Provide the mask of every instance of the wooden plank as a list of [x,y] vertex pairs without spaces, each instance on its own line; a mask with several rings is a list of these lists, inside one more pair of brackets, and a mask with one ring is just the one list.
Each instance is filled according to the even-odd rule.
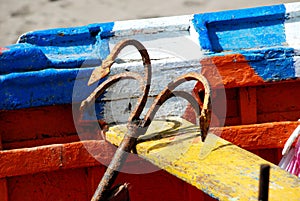
[[0,195],[2,201],[6,201],[10,200],[8,198],[8,189],[7,180],[6,178],[2,178],[1,180],[0,178],[0,193],[1,197]]
[[[63,169],[85,167],[91,167],[99,164],[97,160],[90,155],[86,149],[90,150],[97,147],[102,147],[98,151],[104,153],[99,156],[102,162],[106,161],[108,164],[115,150],[107,142],[101,141],[84,141],[80,142],[76,142],[63,144],[57,144],[37,147],[0,151],[0,179],[9,176],[15,176],[27,174],[32,174],[47,171],[54,171],[59,169]],[[299,122],[278,122],[274,123],[270,123],[239,126],[235,126],[220,128],[212,128],[211,131],[221,134],[223,138],[249,150],[255,150],[271,148],[282,148],[285,142],[289,138],[290,134],[299,124]],[[6,146],[18,146],[11,143]],[[116,129],[114,126],[110,129]]]
[[246,124],[252,124],[257,122],[257,113],[256,94],[256,88],[254,87],[241,87],[240,89],[239,87],[240,106],[240,112],[241,120],[241,124],[245,125]]
[[105,171],[105,168],[101,166],[96,166],[98,167],[92,167],[88,168],[87,173],[87,182],[88,192],[87,199],[85,200],[90,200],[93,196],[97,188],[101,178]]
[[288,121],[284,122],[277,122],[257,124],[245,125],[234,126],[222,127],[211,128],[212,133],[216,133],[226,140],[245,149],[249,150],[264,149],[283,148],[284,144],[295,129],[299,125],[299,121]]
[[[63,169],[90,167],[109,164],[116,148],[109,143],[103,140],[91,140],[89,141],[85,141],[62,144],[49,145],[37,147],[8,150],[0,151],[0,178],[40,173],[43,172],[55,171]],[[128,158],[128,162],[136,162],[140,158],[132,156]]]
[[56,137],[40,139],[32,140],[21,141],[6,143],[3,144],[3,150],[8,150],[24,148],[28,148],[46,145],[57,144],[62,144],[80,141],[80,139],[78,135],[69,135],[71,136],[61,137]]
[[72,113],[72,105],[55,105],[57,106],[41,107],[35,107],[24,109],[16,110],[0,111],[0,115],[1,131],[3,143],[7,143],[11,142],[31,140],[41,139],[55,137],[64,137],[73,133],[76,133]]
[[0,150],[3,150],[3,145],[2,138],[2,134],[0,134]]
[[300,110],[296,110],[298,111],[281,111],[269,113],[258,114],[257,119],[258,119],[258,123],[270,122],[283,121],[297,121],[299,118],[300,114]]
[[[200,157],[200,150],[209,148],[208,143],[203,144],[198,134],[198,129],[190,123],[180,118],[173,118],[168,121],[154,121],[151,125],[145,136],[139,138],[140,143],[137,146],[137,151],[140,157],[144,158],[177,177],[193,185],[213,197],[222,200],[257,200],[258,194],[258,186],[259,168],[261,164],[271,164],[270,189],[270,200],[299,200],[300,179],[292,175],[263,159],[233,144],[214,135],[209,135],[212,139],[210,143],[212,150],[206,157]],[[126,125],[119,125],[111,128],[107,135],[108,141],[118,145],[124,134],[127,130]]]
[[[30,174],[33,174],[43,172],[54,171],[62,169],[78,168],[85,167],[89,167],[96,166],[100,164],[96,159],[101,159],[101,162],[109,163],[113,153],[115,151],[110,144],[102,140],[103,141],[93,141],[77,142],[65,144],[59,144],[43,146],[39,147],[27,148],[3,151],[0,152],[0,178]],[[89,153],[93,151],[94,157]],[[86,151],[89,150],[90,152]]]
[[[8,188],[7,179],[5,178],[1,178],[0,181],[0,191],[1,199],[4,201],[8,201]],[[1,137],[2,135],[0,134],[0,150],[2,150],[2,137]]]

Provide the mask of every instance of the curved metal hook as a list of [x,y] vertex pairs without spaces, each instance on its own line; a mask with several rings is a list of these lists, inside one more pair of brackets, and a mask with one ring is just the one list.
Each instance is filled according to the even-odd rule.
[[110,69],[115,61],[118,55],[123,48],[130,45],[134,46],[139,52],[142,58],[143,63],[144,67],[144,78],[139,75],[139,74],[131,72],[122,73],[109,78],[96,88],[93,92],[87,99],[83,101],[80,107],[81,114],[85,108],[105,91],[109,87],[121,79],[133,79],[138,80],[141,88],[142,88],[143,94],[138,100],[136,106],[134,110],[131,114],[128,120],[129,124],[128,123],[129,131],[129,135],[125,135],[111,162],[97,188],[92,200],[105,200],[106,193],[109,190],[117,175],[117,171],[122,165],[127,157],[128,151],[129,153],[135,143],[136,139],[130,134],[136,134],[136,126],[134,126],[136,122],[139,118],[145,106],[149,92],[150,88],[151,80],[151,63],[149,55],[146,49],[140,42],[135,40],[128,39],[122,41],[115,46],[109,56],[103,61],[101,66],[93,71],[88,83],[90,85],[96,82],[110,73]]
[[[108,75],[110,71],[110,69],[121,50],[128,45],[132,45],[137,48],[141,55],[145,71],[143,79],[139,74],[131,72],[123,73],[110,77],[99,86],[94,91],[87,99],[82,102],[80,109],[83,111],[94,99],[98,97],[109,87],[121,79],[135,79],[139,81],[143,91],[142,97],[138,99],[135,109],[131,114],[128,121],[128,132],[124,137],[115,154],[110,164],[100,182],[92,200],[105,200],[106,195],[113,183],[117,175],[120,168],[125,161],[129,152],[132,150],[136,143],[138,136],[145,133],[153,118],[161,105],[168,99],[172,97],[177,96],[184,98],[189,101],[195,110],[199,118],[200,124],[200,128],[203,142],[208,132],[211,110],[210,93],[211,95],[209,84],[205,77],[197,73],[188,73],[178,78],[167,86],[155,99],[151,107],[146,114],[144,121],[140,121],[139,118],[145,106],[149,92],[151,79],[151,62],[147,51],[141,43],[135,40],[124,40],[116,45],[112,52],[103,62],[101,67],[94,70],[89,81],[89,85]],[[203,84],[205,91],[204,99],[202,109],[194,97],[186,92],[181,92],[173,91],[176,87],[186,81],[190,81],[191,80],[199,81]],[[200,100],[199,94],[196,94],[197,98]]]
[[143,76],[142,78],[138,73],[130,72],[124,72],[126,73],[121,73],[110,77],[98,86],[85,100],[83,100],[80,106],[80,109],[81,113],[102,94],[104,93],[104,91],[108,89],[108,88],[122,79],[133,79],[139,81],[140,86],[143,92],[145,87],[144,84]]
[[[98,81],[102,78],[106,77],[110,72],[110,69],[114,63],[121,50],[128,46],[134,46],[139,52],[142,58],[144,67],[145,67],[145,76],[146,78],[149,74],[151,77],[151,64],[149,55],[146,49],[143,45],[143,44],[136,40],[132,39],[126,39],[115,45],[115,46],[111,52],[106,59],[102,61],[102,65],[94,70],[92,73],[88,83],[89,86]],[[151,79],[148,79],[149,83],[147,84],[150,84]]]
[[[147,113],[145,117],[143,127],[148,127],[150,124],[155,115],[159,108],[165,101],[174,96],[172,92],[175,88],[184,82],[193,80],[201,82],[203,84],[205,91],[203,105],[201,109],[201,113],[199,116],[200,127],[202,139],[202,141],[204,141],[207,135],[209,128],[210,121],[211,115],[211,92],[208,81],[205,77],[198,73],[191,72],[186,74],[179,77],[174,81],[170,83],[169,84],[155,99],[153,103]],[[192,104],[193,108],[197,111],[197,106],[194,105],[196,104]],[[183,97],[182,95],[181,97],[186,99],[187,95],[185,92]],[[195,98],[191,103],[197,102]],[[190,96],[189,99],[191,100]]]
[[151,61],[148,52],[141,42],[133,39],[125,39],[117,44],[113,49],[107,58],[103,61],[101,66],[97,68],[93,71],[89,80],[88,85],[90,85],[98,81],[102,78],[106,77],[109,73],[112,66],[121,50],[127,46],[134,46],[139,52],[142,58],[143,63],[144,67],[144,79],[141,79],[141,77],[129,72],[113,76],[112,76],[110,80],[104,84],[97,87],[94,91],[89,97],[89,98],[84,101],[81,106],[81,110],[85,108],[84,105],[94,97],[98,96],[104,92],[108,87],[122,78],[129,79],[135,79],[139,81],[142,87],[143,94],[138,100],[136,106],[134,110],[129,117],[128,122],[131,122],[139,119],[140,114],[141,114],[146,103],[150,88],[151,80]]

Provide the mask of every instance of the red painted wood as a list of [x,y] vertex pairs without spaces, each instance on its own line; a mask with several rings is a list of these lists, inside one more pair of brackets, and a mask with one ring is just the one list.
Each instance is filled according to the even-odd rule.
[[239,93],[238,95],[239,89],[237,88],[227,88],[225,89],[226,95],[226,105],[227,105],[226,109],[226,113],[225,126],[227,126],[240,125],[241,123],[240,113],[239,100]]
[[296,121],[294,122],[278,122],[258,124],[245,125],[237,126],[233,126],[218,128],[211,128],[211,131],[217,133],[221,134],[221,137],[243,148],[250,150],[268,149],[277,148],[283,148],[284,144],[288,138],[294,130],[300,123]]
[[79,137],[77,134],[73,134],[75,135],[72,135],[64,137],[55,137],[39,139],[33,140],[19,141],[7,143],[3,144],[3,149],[6,150],[16,149],[25,148],[30,148],[45,145],[60,144],[76,142],[80,141]]
[[[62,170],[35,174],[31,175],[31,174],[9,178],[8,182],[9,190],[10,200],[19,201],[44,200],[76,200],[81,201],[89,200],[97,186],[100,179],[104,172],[105,168],[102,166],[97,166],[99,167]],[[129,183],[129,189],[131,201],[154,201],[201,201],[205,200],[212,201],[216,199],[214,199],[181,180],[161,170],[159,171],[148,174],[127,174],[121,173],[117,179],[116,184],[121,183]],[[92,184],[90,179],[93,179]]]
[[0,200],[2,201],[6,201],[10,200],[7,198],[9,197],[8,193],[8,189],[7,180],[6,178],[2,178],[1,180],[0,178]]
[[[248,93],[248,91],[244,97],[238,91],[244,88],[226,88],[227,110],[225,125],[226,126],[242,125],[250,123],[262,123],[282,121],[297,121],[300,117],[300,104],[298,103],[300,91],[300,84],[299,80],[296,81],[282,82],[274,84],[275,83],[266,83],[260,86],[250,87],[252,92]],[[239,105],[246,109],[243,112],[239,106]],[[247,120],[244,118],[250,118],[250,117],[254,120]],[[254,106],[256,103],[256,117]],[[252,102],[247,101],[248,97]],[[253,91],[256,90],[256,93]]]
[[253,124],[257,123],[257,103],[256,98],[257,100],[256,93],[256,88],[254,87],[243,87],[239,88],[239,99],[241,123],[243,125],[249,124]]
[[[97,186],[99,181],[106,169],[85,149],[86,147],[108,164],[116,148],[103,141],[92,141],[80,142],[74,125],[71,105],[57,105],[55,106],[41,107],[10,111],[0,111],[0,119],[2,143],[2,148],[8,151],[0,153],[0,200],[89,200]],[[222,133],[222,137],[276,164],[278,163],[281,157],[281,150],[286,140],[299,123],[295,121],[300,117],[300,80],[275,83],[265,83],[247,63],[242,55],[229,55],[204,60],[200,63],[203,65],[202,72],[208,79],[214,88],[215,107],[223,107],[220,97],[221,92],[220,85],[225,84],[227,114],[223,116],[217,110],[213,115],[218,120],[226,119],[224,128],[211,128],[217,132]],[[116,183],[130,183],[129,188],[132,201],[148,200],[179,201],[186,200],[191,201],[214,200],[209,196],[186,183],[163,171],[159,171],[148,174],[127,174],[121,173]],[[150,168],[149,164],[133,157],[128,160],[127,168],[137,172],[139,168]],[[87,138],[99,131],[91,129],[87,126],[83,131]],[[192,112],[187,110],[185,117],[193,121]],[[216,79],[216,72],[223,79]],[[231,75],[233,72],[236,76],[234,80]]]
[[87,194],[88,190],[86,172],[84,168],[80,169],[76,169],[62,170],[50,172],[44,172],[32,175],[30,174],[22,176],[15,177],[11,177],[8,179],[9,199],[14,201],[51,200],[60,200],[65,201],[70,200],[83,201],[88,200]]
[[3,150],[2,135],[0,133],[0,150]]
[[1,132],[3,143],[6,143],[20,141],[33,140],[49,138],[54,137],[65,137],[69,135],[76,134],[76,130],[74,126],[72,114],[72,105],[55,105],[57,106],[42,107],[23,109],[19,110],[5,111],[0,111],[0,118]]
[[[4,201],[8,201],[8,192],[7,179],[5,178],[0,178],[0,200]],[[2,150],[2,144],[1,133],[0,136],[0,150]]]
[[186,184],[185,187],[186,195],[184,196],[184,200],[189,201],[216,201],[216,199],[215,199],[199,190],[195,187],[191,185]]
[[[299,102],[300,98],[300,81],[291,81],[289,82],[285,82],[275,83],[267,85],[262,86],[257,88],[257,92],[258,102],[257,101],[258,112],[260,115],[265,114],[277,114],[288,112],[290,113],[294,112],[298,114],[296,118],[293,116],[285,117],[290,119],[283,119],[285,120],[297,120],[300,116],[300,106]],[[278,120],[282,120],[280,116],[276,116]],[[264,119],[259,120],[264,122]]]
[[45,146],[35,148],[31,148],[19,149],[2,152],[0,155],[0,178],[22,175],[40,173],[38,172],[55,171],[61,169],[66,169],[92,166],[99,165],[99,162],[85,149],[87,148],[96,156],[101,157],[101,161],[105,163],[109,163],[115,150],[112,145],[106,142],[102,141],[88,141],[86,142],[76,142],[68,144],[61,144]]

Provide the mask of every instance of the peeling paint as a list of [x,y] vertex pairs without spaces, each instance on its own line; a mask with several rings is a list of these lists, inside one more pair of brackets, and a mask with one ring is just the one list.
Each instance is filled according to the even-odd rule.
[[[200,69],[204,60],[218,57],[222,60],[226,61],[229,55],[242,55],[249,66],[253,70],[255,75],[261,78],[263,82],[279,81],[299,78],[299,45],[297,41],[298,36],[294,29],[299,26],[299,3],[280,5],[221,12],[159,18],[92,24],[79,27],[61,28],[29,32],[21,36],[17,43],[0,50],[0,69],[1,79],[7,87],[3,93],[8,95],[1,99],[2,104],[1,109],[13,109],[65,103],[70,103],[72,99],[68,95],[72,91],[75,77],[77,73],[81,71],[81,67],[88,67],[92,68],[101,64],[102,60],[107,56],[115,43],[123,38],[134,38],[158,48],[168,46],[178,50],[178,54],[186,58],[185,51],[180,51],[184,40],[188,39],[192,41],[203,56],[197,61]],[[14,92],[16,87],[24,85],[31,86],[35,84],[36,90],[23,87],[23,94],[32,94],[30,102],[27,98],[23,100]],[[162,69],[170,67],[174,61],[157,57],[152,57]],[[11,85],[15,81],[8,81],[13,77],[8,74],[14,74],[14,79],[22,79],[22,85]],[[196,71],[188,65],[188,58],[187,63],[183,64],[185,71]],[[232,58],[229,64],[239,63],[238,58]],[[45,90],[45,81],[51,86],[53,90]],[[32,81],[32,76],[45,78]],[[58,73],[54,73],[49,69],[56,69]],[[130,62],[131,65],[136,67],[136,62]],[[229,76],[234,79],[235,73]],[[120,66],[119,70],[123,70],[124,66]],[[33,101],[37,104],[28,104]],[[43,95],[38,91],[43,91]],[[58,94],[63,94],[64,98]]]
[[[192,137],[197,131],[196,126],[194,131],[191,123],[179,118],[172,118],[173,121],[181,122],[180,127],[168,131],[174,134],[172,139],[168,136],[163,138],[143,141],[137,145],[137,151],[140,157],[144,158],[179,178],[195,186],[211,196],[221,200],[257,200],[258,192],[258,181],[260,164],[271,164],[271,172],[270,181],[272,188],[270,188],[270,200],[296,200],[299,198],[300,182],[299,178],[291,175],[285,171],[255,155],[240,148],[218,137],[214,150],[204,159],[199,159],[199,152],[206,145],[199,141],[195,142],[196,136]],[[118,144],[127,130],[125,125],[118,125],[111,128],[107,133],[107,140],[114,144]],[[170,124],[162,125],[162,121],[153,121],[151,128],[143,138],[147,138],[147,136],[164,135],[163,129],[167,129],[173,126]],[[190,132],[184,132],[187,128]],[[184,138],[190,140],[182,141]],[[177,142],[180,142],[180,148]]]

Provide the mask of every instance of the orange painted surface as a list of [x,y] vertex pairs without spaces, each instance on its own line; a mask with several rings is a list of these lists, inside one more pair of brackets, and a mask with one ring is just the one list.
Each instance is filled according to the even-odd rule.
[[[0,180],[1,200],[4,200],[4,190],[7,190],[9,198],[7,199],[16,201],[20,200],[24,201],[28,200],[89,200],[97,187],[98,183],[104,172],[105,166],[102,165],[86,151],[85,147],[89,147],[89,151],[95,149],[94,153],[101,157],[101,161],[108,164],[115,150],[113,146],[104,141],[89,141],[85,142],[78,142],[45,146],[40,147],[6,151],[1,153],[0,158]],[[163,171],[160,171],[148,174],[127,174],[121,173],[116,183],[123,183],[128,182],[130,185],[130,190],[131,200],[143,200],[148,201],[152,200],[171,201],[177,201],[186,200],[186,196],[193,200],[214,200],[200,191],[196,191],[193,187]],[[142,160],[131,157],[128,161],[126,166],[132,170],[135,168],[144,168]],[[149,163],[145,161],[144,166],[148,167]],[[7,184],[5,183],[7,177]]]
[[[255,86],[260,85],[265,83],[261,77],[257,75],[253,69],[247,62],[244,56],[240,54],[230,54],[232,55],[221,56],[217,56],[204,59],[200,62],[202,67],[201,72],[208,80],[212,88],[212,96],[214,104],[213,104],[215,112],[213,112],[212,117],[213,126],[218,126],[218,122],[223,122],[225,119],[225,125],[234,125],[241,124],[256,123],[256,111],[250,111],[250,108],[256,107],[256,97],[252,98],[250,103],[248,99],[253,96],[249,96],[245,93],[240,93],[239,88],[243,88],[244,90],[248,90],[243,87]],[[221,106],[223,108],[225,103],[227,106],[227,113],[226,117],[221,114],[216,113],[221,110]],[[194,94],[204,89],[198,82],[194,89]],[[223,98],[222,94],[222,90],[225,86],[226,102],[222,100]],[[249,114],[246,116],[239,114],[240,112]],[[253,92],[256,88],[251,88]],[[251,116],[249,119],[250,114]]]
[[241,123],[242,125],[251,124],[255,124],[257,121],[257,105],[256,88],[252,87],[243,87],[239,88],[239,97],[240,113]]
[[[55,171],[65,169],[89,167],[99,165],[99,162],[89,154],[91,153],[95,156],[101,158],[101,163],[108,164],[112,156],[115,151],[115,147],[104,141],[99,141],[88,141],[50,145],[32,148],[15,149],[5,151],[0,154],[0,178],[30,174],[36,174],[40,172],[44,172]],[[279,149],[283,147],[284,143],[287,139],[292,131],[296,128],[299,122],[280,122],[276,123],[270,123],[242,126],[236,126],[221,128],[212,128],[213,132],[221,133],[222,137],[248,150],[273,149]],[[132,163],[132,164],[140,159],[131,156],[127,161]],[[89,153],[86,149],[87,147],[90,152]]]
[[283,148],[284,144],[288,138],[294,130],[299,124],[299,122],[274,122],[270,123],[256,124],[241,126],[237,126],[225,127],[222,131],[222,137],[229,140],[235,144],[247,149],[251,149],[253,150],[258,149],[279,148]]
[[0,178],[3,178],[7,176],[16,176],[30,174],[34,174],[39,172],[48,171],[54,171],[62,169],[76,168],[92,166],[99,165],[99,162],[89,154],[85,147],[96,148],[98,153],[101,153],[102,160],[108,162],[112,156],[115,150],[112,145],[103,141],[89,141],[85,142],[77,142],[65,144],[57,144],[45,146],[34,148],[29,148],[17,149],[6,151],[1,153],[0,158]]
[[[212,87],[212,98],[215,103],[214,107],[222,107],[222,100],[220,100],[222,87],[225,87],[226,99],[226,116],[218,115],[218,108],[214,108],[215,110],[212,115],[212,122],[221,122],[225,119],[225,127],[221,129],[214,128],[214,132],[222,133],[222,137],[244,148],[252,151],[271,162],[278,163],[281,157],[280,151],[287,139],[299,123],[295,122],[283,122],[286,121],[297,121],[300,117],[300,80],[294,80],[270,83],[264,82],[262,78],[258,76],[247,62],[243,55],[237,54],[231,54],[233,55],[217,56],[205,59],[201,61],[202,69],[202,73],[209,81]],[[195,118],[191,108],[187,108],[184,117],[192,122],[195,122]],[[197,84],[193,93],[197,93],[203,89],[202,85]],[[216,123],[212,127],[219,125]]]
[[[221,89],[219,88],[225,87],[227,111],[226,118],[215,112],[212,118],[216,118],[219,120],[212,120],[212,122],[222,122],[222,119],[225,119],[225,126],[242,125],[256,123],[262,123],[278,121],[296,121],[300,116],[300,106],[299,102],[300,96],[300,80],[293,80],[269,83],[264,82],[262,78],[255,73],[255,72],[247,62],[243,55],[237,54],[231,54],[233,55],[217,56],[205,59],[201,61],[202,69],[202,73],[209,81],[212,87],[212,97],[215,102],[214,107],[222,106],[225,101],[220,100]],[[203,90],[203,87],[198,84],[194,88],[194,93]],[[192,115],[190,109],[187,116]],[[214,111],[218,111],[216,107]]]
[[247,62],[244,56],[240,54],[230,54],[232,55],[218,56],[212,57],[201,60],[202,74],[209,80],[210,84],[214,87],[219,87],[224,85],[227,88],[246,86],[252,86],[261,84],[265,84],[264,83],[263,79],[255,73],[255,72]]

